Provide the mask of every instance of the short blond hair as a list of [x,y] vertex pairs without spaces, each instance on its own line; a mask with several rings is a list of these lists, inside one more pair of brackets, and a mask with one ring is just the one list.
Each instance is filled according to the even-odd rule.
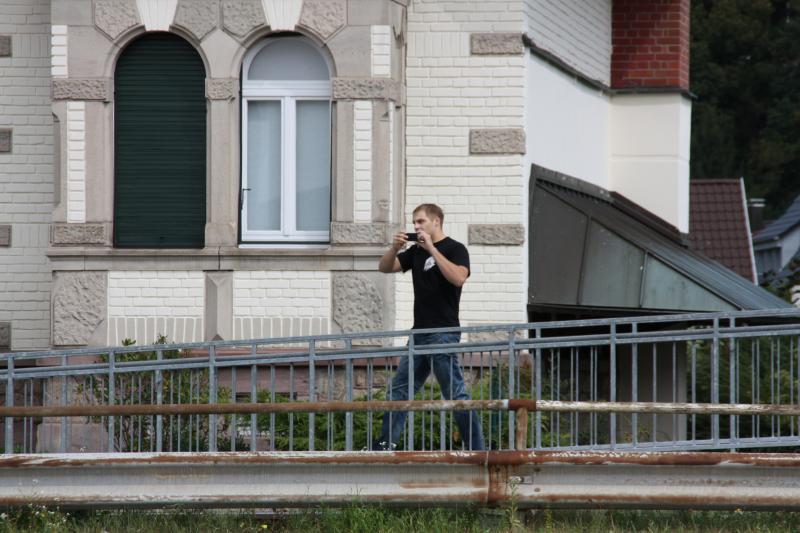
[[444,213],[442,209],[438,205],[431,203],[423,203],[416,207],[412,213],[412,215],[420,211],[424,211],[428,217],[434,217],[439,218],[441,226],[443,225],[444,219]]

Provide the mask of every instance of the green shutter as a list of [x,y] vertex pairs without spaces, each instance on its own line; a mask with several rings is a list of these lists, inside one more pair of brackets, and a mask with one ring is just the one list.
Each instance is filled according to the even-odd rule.
[[206,123],[205,70],[201,58],[192,46],[180,37],[165,33],[142,36],[131,44],[120,57],[115,74],[115,189],[114,240],[117,247],[203,247],[206,215]]

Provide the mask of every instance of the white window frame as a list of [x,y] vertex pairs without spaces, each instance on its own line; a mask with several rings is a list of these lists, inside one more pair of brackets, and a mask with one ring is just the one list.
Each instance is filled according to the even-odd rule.
[[[248,81],[247,76],[253,60],[263,48],[280,39],[288,39],[310,41],[302,37],[293,36],[267,40],[252,49],[247,55],[243,64],[241,145],[242,159],[241,163],[242,181],[240,220],[241,226],[241,240],[242,244],[267,243],[330,243],[330,233],[329,228],[324,231],[301,231],[296,229],[297,213],[296,176],[296,102],[301,101],[329,101],[329,117],[328,124],[331,124],[331,89],[330,80],[322,81]],[[257,101],[279,101],[281,105],[281,230],[256,230],[248,228],[248,210],[247,193],[249,189],[248,170],[248,103]],[[327,59],[320,51],[320,55],[327,63]]]

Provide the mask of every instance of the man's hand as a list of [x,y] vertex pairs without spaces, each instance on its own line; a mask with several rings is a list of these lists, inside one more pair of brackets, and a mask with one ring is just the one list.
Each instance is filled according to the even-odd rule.
[[397,258],[397,253],[404,247],[407,242],[407,238],[405,233],[400,232],[394,235],[391,246],[381,258],[378,265],[378,271],[385,273],[389,273],[400,272],[402,269],[399,261]]
[[418,244],[432,256],[435,249],[433,241],[429,234],[422,230],[417,231],[418,239]]
[[408,241],[406,234],[403,232],[398,232],[393,236],[393,240],[392,245],[396,252],[402,249]]

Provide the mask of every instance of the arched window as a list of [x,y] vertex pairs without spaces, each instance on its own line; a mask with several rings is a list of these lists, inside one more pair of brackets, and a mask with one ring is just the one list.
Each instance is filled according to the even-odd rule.
[[248,53],[243,65],[242,94],[242,200],[241,226],[242,242],[287,242],[324,243],[329,241],[331,172],[331,128],[330,69],[325,59],[315,45],[303,37],[291,36],[264,40]]
[[115,138],[114,241],[118,247],[170,247],[203,248],[206,217],[206,121],[205,70],[201,57],[189,43],[174,34],[155,33],[143,36],[132,43],[121,54],[115,70],[114,131]]

